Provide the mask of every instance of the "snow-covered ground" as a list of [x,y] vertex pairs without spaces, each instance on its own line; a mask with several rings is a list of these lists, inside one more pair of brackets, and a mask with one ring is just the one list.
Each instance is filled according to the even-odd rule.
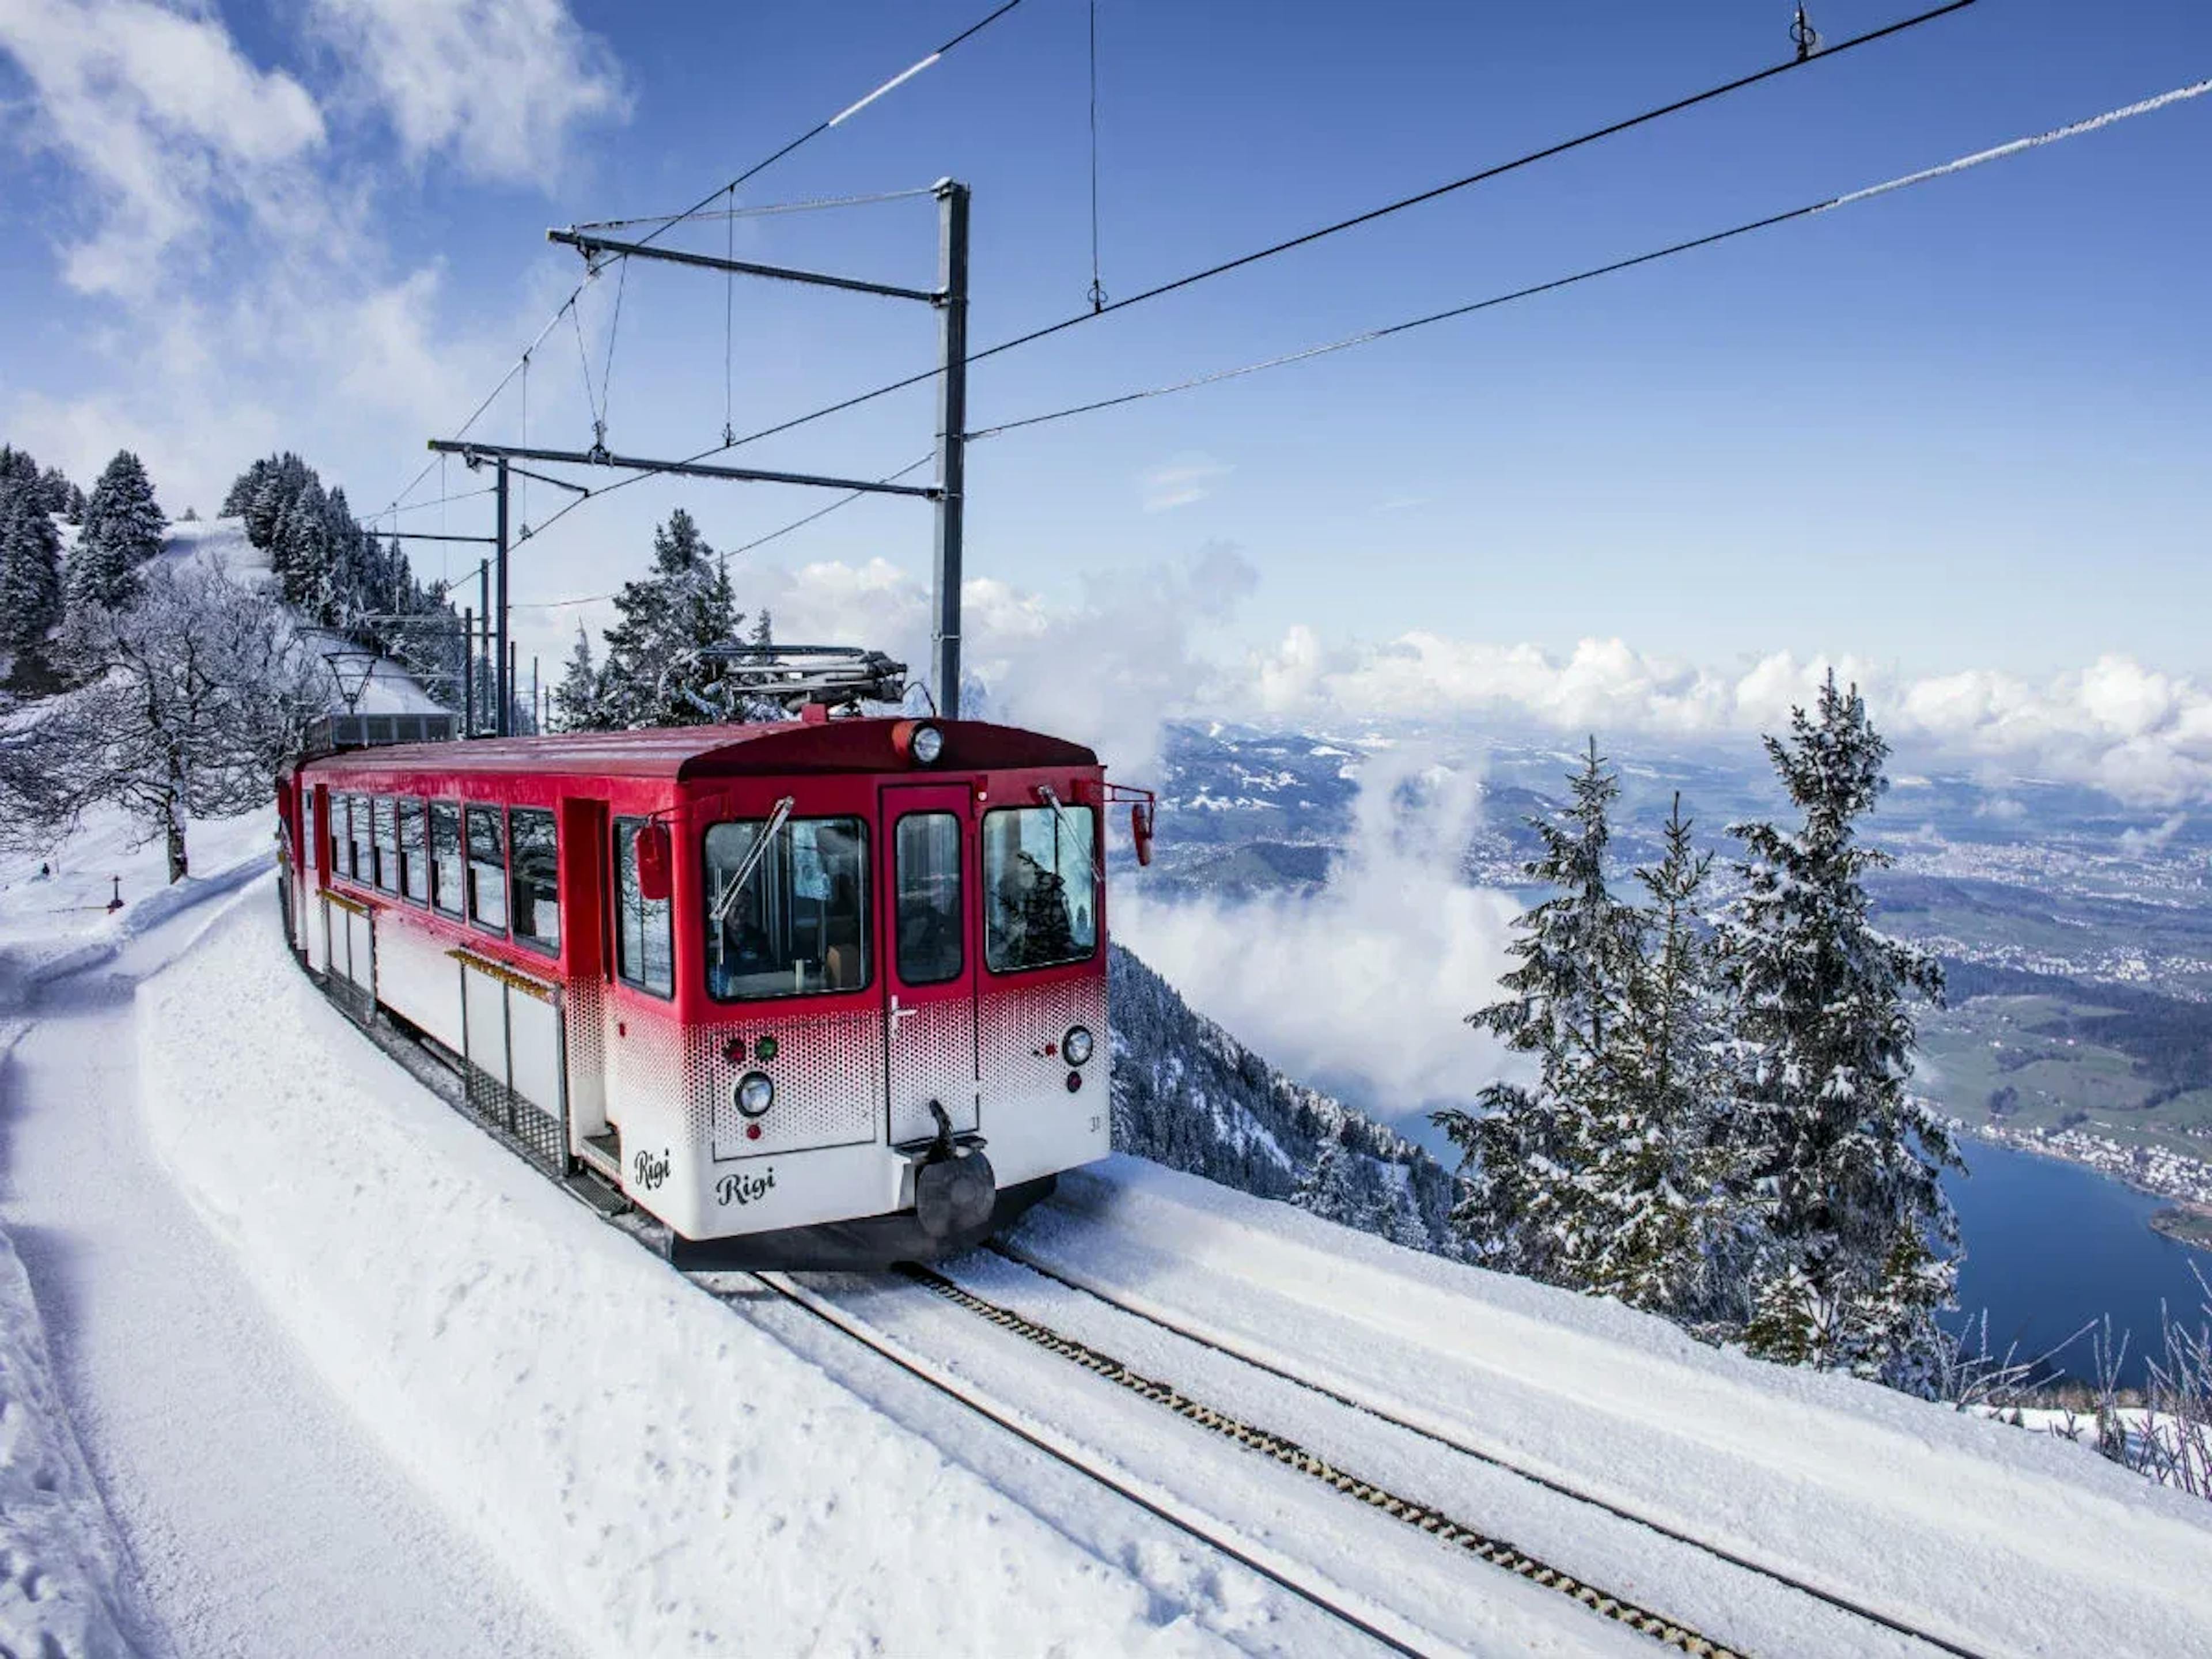
[[[1979,1653],[2212,1653],[2212,1505],[2147,1483],[2080,1447],[1835,1376],[1776,1367],[1700,1346],[1656,1317],[1422,1255],[1136,1160],[1119,1158],[1066,1177],[1055,1201],[1035,1212],[1012,1240],[1018,1253],[1073,1279],[1510,1462]],[[1807,1651],[1810,1642],[1793,1635],[1780,1650]]]
[[[498,1148],[370,1045],[300,976],[280,941],[258,814],[199,835],[193,884],[157,895],[158,848],[131,865],[119,824],[92,830],[48,879],[0,866],[0,960],[14,959],[15,1046],[0,1069],[1,1224],[0,1648],[74,1654],[903,1652],[1340,1652],[1349,1633],[1270,1582],[976,1418],[785,1303],[721,1300],[686,1281]],[[1232,1350],[1208,1352],[1018,1264],[979,1255],[951,1267],[962,1284],[1595,1583],[1757,1653],[1912,1652],[1911,1639],[1555,1489],[1563,1486],[1981,1654],[2212,1652],[2212,1510],[2065,1444],[1837,1378],[1783,1370],[1699,1347],[1657,1320],[1425,1256],[1133,1159],[1074,1175],[1012,1240],[1020,1256]],[[1423,1646],[1482,1652],[1632,1650],[1644,1638],[1194,1428],[902,1282],[813,1281],[859,1317],[1157,1492],[1423,1632]],[[1411,1431],[1301,1390],[1236,1352],[1388,1410]],[[112,865],[132,904],[100,910]]]
[[[196,561],[224,571],[250,584],[264,586],[274,581],[267,554],[249,544],[241,518],[172,523],[163,549],[165,557]],[[443,708],[399,663],[380,655],[370,665],[356,703],[356,712],[370,714],[443,712]],[[299,631],[306,648],[313,653],[356,650],[350,641],[325,629],[302,626]],[[362,673],[358,665],[348,665],[349,682]],[[338,707],[336,683],[332,683],[333,707]]]

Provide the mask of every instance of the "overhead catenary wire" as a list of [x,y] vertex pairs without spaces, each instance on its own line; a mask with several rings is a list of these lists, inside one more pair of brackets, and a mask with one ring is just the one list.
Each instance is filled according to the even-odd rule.
[[[720,553],[724,560],[741,556],[788,535],[842,507],[848,506],[872,492],[856,489],[777,528]],[[605,601],[616,596],[611,592],[517,605],[515,608],[545,610],[564,608]],[[896,483],[935,460],[934,449],[876,481],[880,483]]]
[[1023,0],[1005,0],[1002,4],[875,88],[803,133],[681,212],[671,216],[639,240],[647,245],[680,223],[707,209],[719,198],[734,192],[738,187],[818,137],[837,126],[932,66],[963,44],[1017,8]]
[[[733,196],[736,189],[825,131],[839,125],[951,52],[1015,9],[1022,0],[1005,0],[1003,3],[917,62],[825,121],[820,122],[755,164],[684,212],[666,216],[641,240],[649,244],[676,224],[694,216],[726,192]],[[588,268],[586,276],[562,301],[523,353],[454,431],[455,437],[465,436],[496,400],[538,347],[574,307],[598,270]],[[793,210],[810,206],[837,206],[927,192],[921,190],[886,192],[877,198],[855,198],[818,204],[799,204],[767,210]],[[431,466],[426,464],[374,518],[398,508],[428,475]]]
[[[1227,261],[1223,261],[1091,310],[1085,310],[967,355],[971,365],[1068,330],[1382,218],[1711,101],[1736,91],[1929,23],[1977,3],[1977,0],[1948,0],[1944,3],[1839,42],[1806,59],[1793,58],[1553,143]],[[782,434],[936,379],[942,371],[933,367],[697,452],[678,465],[688,465]],[[602,495],[660,475],[655,471],[638,471],[599,490]]]
[[[1521,168],[1582,147],[1648,124],[1711,101],[1778,76],[1784,76],[1812,62],[1826,62],[1831,58],[1838,58],[1857,46],[1866,46],[1877,40],[1884,40],[1942,18],[1975,4],[1975,0],[1947,0],[1947,3],[1881,27],[1839,41],[1808,60],[1800,60],[1796,58],[1726,82],[1702,91],[1662,104],[1634,115],[1554,143],[1548,143],[1539,150],[1528,150],[1508,161],[1501,161],[1425,191],[1396,199],[1333,223],[1257,250],[1187,274],[1129,296],[1099,306],[1097,310],[1085,310],[1028,331],[975,352],[969,352],[968,362],[978,362],[1049,337],[1103,316],[1111,316],[1129,307],[1206,281],[1275,257],[1343,232],[1414,206],[1489,180]],[[856,410],[863,404],[935,380],[941,369],[922,369],[917,373],[855,394],[784,420],[720,445],[685,458],[678,465],[690,465],[732,449],[743,449],[746,446],[804,427],[849,410]],[[601,489],[602,495],[658,476],[651,471],[636,471]]]
[[2212,79],[2206,79],[2089,118],[1979,151],[1930,167],[1647,252],[1506,292],[1262,360],[972,430],[966,434],[970,442],[1087,413],[1184,392],[1326,356],[1656,262],[1792,222],[1808,218],[1957,173],[2048,144],[2081,135],[2212,92]]
[[1099,205],[1097,58],[1097,0],[1089,0],[1089,52],[1090,221],[1091,262],[1091,282],[1088,295],[1094,313],[1103,308],[1106,299],[1101,276]]
[[[1881,197],[2095,131],[2212,93],[2211,77],[2100,114],[1975,152],[1929,167],[1573,273],[1260,361],[971,430],[966,435],[970,442],[1115,406],[1174,394],[1346,350],[1442,322],[1525,300]],[[799,529],[850,503],[860,492],[854,492],[733,551],[741,552]],[[884,481],[892,481],[923,464],[917,462]]]
[[[696,210],[684,217],[704,222],[824,210],[875,204],[933,195],[934,185],[921,186],[855,195],[739,206],[733,205],[714,211]],[[676,214],[652,214],[631,217],[576,222],[569,228],[577,231],[618,229],[673,221]],[[728,194],[727,187],[716,194]]]

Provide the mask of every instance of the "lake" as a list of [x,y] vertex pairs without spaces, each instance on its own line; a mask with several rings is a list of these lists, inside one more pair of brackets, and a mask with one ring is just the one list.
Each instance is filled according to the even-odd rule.
[[[2133,1334],[2121,1381],[2134,1386],[2143,1381],[2146,1351],[2160,1352],[2161,1299],[2174,1315],[2197,1324],[2204,1298],[2191,1268],[2212,1279],[2212,1254],[2158,1234],[2148,1224],[2162,1203],[2088,1169],[1967,1138],[1960,1146],[1970,1173],[1946,1178],[1966,1248],[1959,1282],[1960,1312],[1946,1321],[1954,1329],[1987,1310],[1990,1348],[1999,1354],[2015,1342],[2022,1357],[2042,1353],[2089,1322],[2110,1315],[2115,1332]],[[2064,1355],[2065,1370],[2085,1377],[2093,1367],[2086,1341]]]
[[[1959,1279],[1960,1310],[1944,1320],[1954,1332],[1987,1310],[1989,1347],[1997,1356],[2015,1345],[2021,1358],[2041,1355],[2094,1320],[2110,1315],[2115,1333],[2132,1333],[2120,1377],[2124,1386],[2142,1384],[2147,1350],[2162,1351],[2160,1300],[2177,1316],[2197,1323],[2203,1299],[2191,1267],[2212,1279],[2212,1254],[2155,1233],[2148,1222],[2162,1203],[2079,1165],[2025,1153],[1968,1137],[1960,1145],[1969,1174],[1947,1176],[1946,1185],[1960,1218],[1966,1256]],[[1457,1153],[1423,1116],[1407,1116],[1393,1126],[1453,1167]],[[2067,1351],[2060,1362],[2067,1373],[2087,1380],[2094,1366],[2087,1339]]]

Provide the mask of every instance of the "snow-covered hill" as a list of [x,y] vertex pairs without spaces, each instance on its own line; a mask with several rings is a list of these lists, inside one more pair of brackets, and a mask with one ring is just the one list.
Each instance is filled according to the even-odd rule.
[[1455,1196],[1455,1179],[1425,1152],[1342,1103],[1286,1077],[1213,1021],[1193,1011],[1172,986],[1127,949],[1115,945],[1109,962],[1114,1053],[1113,1127],[1115,1148],[1262,1198],[1292,1199],[1322,1216],[1415,1248],[1455,1254],[1448,1218]]

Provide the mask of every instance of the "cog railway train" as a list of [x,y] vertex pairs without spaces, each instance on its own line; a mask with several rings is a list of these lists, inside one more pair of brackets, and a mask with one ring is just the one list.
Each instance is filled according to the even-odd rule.
[[283,904],[291,945],[304,969],[359,1022],[410,1037],[455,1074],[465,1110],[514,1150],[610,1207],[624,1200],[666,1224],[671,1258],[693,1267],[864,1267],[932,1258],[977,1243],[1051,1190],[1056,1174],[1108,1152],[1109,1097],[1103,813],[1126,801],[1140,860],[1150,854],[1152,795],[1108,783],[1096,753],[1071,741],[982,722],[833,716],[819,704],[775,723],[350,748],[296,762],[278,780]]

